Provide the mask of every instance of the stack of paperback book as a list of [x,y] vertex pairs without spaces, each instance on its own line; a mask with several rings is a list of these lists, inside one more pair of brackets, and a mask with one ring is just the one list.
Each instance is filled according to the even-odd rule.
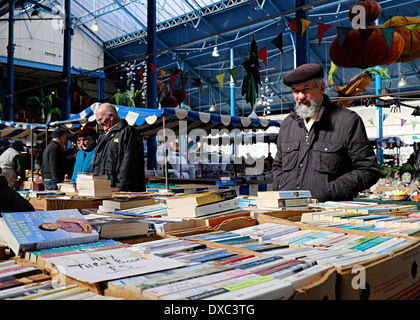
[[256,204],[257,208],[262,209],[270,208],[274,209],[276,208],[297,207],[308,206],[310,202],[311,194],[310,190],[285,190],[281,191],[258,191],[257,195]]
[[190,194],[166,199],[166,203],[168,207],[168,216],[170,217],[193,218],[220,212],[240,208],[235,189],[230,190],[218,191],[206,191],[206,192]]
[[66,182],[63,182],[60,187],[60,191],[62,192],[69,193],[77,193],[77,189],[75,184]]
[[103,197],[112,197],[112,193],[110,181],[107,176],[90,173],[80,173],[77,177],[76,181],[78,193],[79,196],[94,197],[98,198]]
[[98,208],[100,212],[109,213],[117,211],[123,211],[126,209],[131,209],[151,205],[155,204],[156,202],[155,198],[151,197],[133,197],[131,198],[120,198],[106,199],[102,201],[102,204]]

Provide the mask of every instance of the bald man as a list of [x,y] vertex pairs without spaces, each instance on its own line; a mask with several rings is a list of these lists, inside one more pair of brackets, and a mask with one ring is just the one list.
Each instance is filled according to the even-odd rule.
[[111,182],[111,187],[117,187],[119,191],[124,191],[141,192],[146,190],[145,185],[144,160],[144,150],[142,138],[139,132],[134,128],[129,125],[125,119],[121,119],[115,107],[111,104],[107,103],[103,103],[97,109],[95,114],[98,125],[103,127],[104,133],[99,138],[91,169],[92,173],[107,175]]

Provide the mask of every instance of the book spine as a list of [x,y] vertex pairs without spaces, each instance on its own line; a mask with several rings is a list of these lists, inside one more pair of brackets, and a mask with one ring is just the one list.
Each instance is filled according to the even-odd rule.
[[224,293],[207,298],[203,300],[249,300],[253,299],[264,300],[277,300],[283,298],[287,299],[291,297],[294,291],[293,286],[288,282],[276,279],[273,279],[268,281],[243,288],[225,293]]
[[243,276],[251,274],[249,272],[237,269],[227,271],[218,273],[210,275],[170,284],[145,290],[142,295],[149,297],[154,298],[176,292],[184,290],[191,288],[198,287],[208,284],[223,281],[231,278]]

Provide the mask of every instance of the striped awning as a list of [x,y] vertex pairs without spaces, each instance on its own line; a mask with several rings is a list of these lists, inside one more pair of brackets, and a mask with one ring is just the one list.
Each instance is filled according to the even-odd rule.
[[32,129],[35,134],[37,134],[37,138],[44,136],[47,129],[47,126],[44,124],[24,123],[0,120],[0,137],[3,139],[23,139],[27,138],[30,134]]
[[386,137],[382,138],[378,138],[370,139],[370,142],[374,145],[375,145],[379,148],[386,148],[401,147],[405,145],[403,141],[398,137]]
[[[177,108],[167,108],[157,109],[137,108],[122,106],[115,106],[121,118],[126,120],[129,124],[135,127],[145,136],[153,135],[163,128],[163,119],[165,116],[166,124],[166,128],[178,133],[180,121],[186,121],[187,125],[187,129],[189,132],[193,129],[202,129],[210,134],[212,129],[224,129],[231,130],[235,128],[242,130],[248,129],[254,131],[260,129],[266,129],[273,126],[280,126],[280,122],[276,120],[271,120],[263,118],[233,117],[227,115],[223,115],[185,110]],[[61,127],[74,132],[82,125],[87,123],[96,121],[95,110],[100,104],[96,103],[65,121],[51,122],[47,124],[52,127]]]

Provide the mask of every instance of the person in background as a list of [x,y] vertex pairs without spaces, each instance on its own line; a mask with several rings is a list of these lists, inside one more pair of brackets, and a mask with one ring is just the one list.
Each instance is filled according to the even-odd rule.
[[271,173],[273,161],[274,160],[272,156],[271,152],[268,152],[268,154],[266,158],[264,160],[264,170],[266,171],[270,171]]
[[0,159],[0,168],[2,168],[2,173],[6,178],[10,187],[14,188],[22,183],[26,178],[25,169],[22,156],[23,145],[24,144],[18,141],[14,141],[8,149],[1,154]]
[[283,81],[285,85],[290,86],[295,100],[295,108],[293,113],[283,120],[279,133],[277,143],[277,153],[273,162],[273,190],[310,190],[313,198],[323,202],[328,201],[353,200],[359,192],[367,189],[378,181],[380,174],[375,153],[367,137],[363,121],[357,113],[348,109],[333,104],[325,93],[324,70],[321,65],[312,63],[302,65],[287,74]]
[[[9,186],[6,177],[2,175],[0,175],[0,213],[3,212],[7,213],[8,212],[30,212],[35,210],[31,203],[22,196],[14,189]],[[3,172],[0,167],[0,174]]]
[[97,132],[93,128],[88,126],[83,126],[77,133],[77,144],[80,148],[76,156],[76,161],[74,166],[73,173],[71,178],[70,183],[76,183],[76,180],[79,173],[85,173],[91,171],[91,166],[93,158],[95,154],[96,148],[96,141],[98,137]]
[[43,153],[42,170],[41,168],[43,182],[46,190],[58,190],[61,184],[64,180],[65,172],[65,155],[62,150],[67,139],[66,137],[67,131],[60,129],[56,129],[52,134],[52,140],[47,146]]
[[125,119],[121,119],[115,107],[109,103],[103,103],[97,109],[95,113],[97,124],[103,127],[104,133],[99,137],[94,158],[92,163],[91,172],[96,174],[107,175],[111,182],[111,187],[116,187],[120,191],[137,191],[141,192],[146,190],[145,185],[144,156],[144,151],[142,138],[140,134],[136,129],[129,125]]

